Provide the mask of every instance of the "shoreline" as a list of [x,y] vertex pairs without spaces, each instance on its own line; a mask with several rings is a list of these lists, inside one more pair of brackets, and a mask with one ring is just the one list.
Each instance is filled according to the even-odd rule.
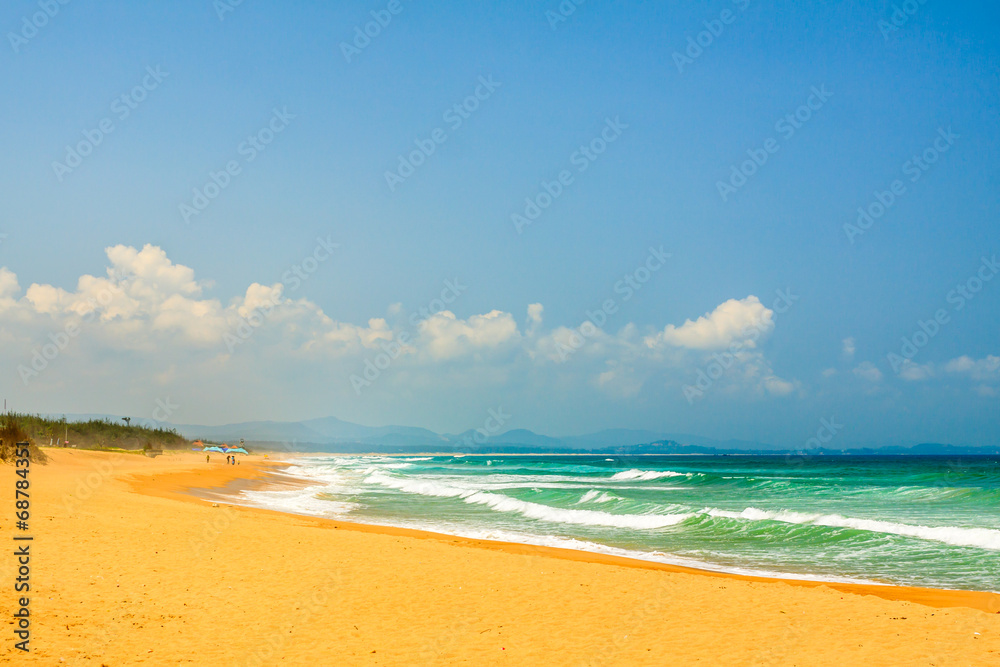
[[[872,595],[886,600],[911,602],[937,608],[965,607],[988,613],[1000,613],[1000,593],[959,589],[943,589],[903,586],[890,583],[856,583],[794,578],[790,576],[751,575],[679,565],[578,549],[476,538],[404,527],[332,519],[305,514],[258,507],[238,502],[231,502],[235,506],[250,510],[311,520],[321,527],[435,540],[515,554],[542,554],[565,560],[712,577],[718,577],[758,583],[779,583],[810,588],[827,587],[840,592],[858,595]],[[165,492],[166,497],[205,501],[233,498],[243,491],[281,490],[311,486],[307,479],[287,474],[277,469],[293,465],[293,461],[259,461],[251,478],[236,476],[222,487],[208,488],[192,486]],[[181,487],[194,479],[187,474],[178,474],[172,480]],[[133,492],[146,493],[137,485],[133,485]]]
[[[501,452],[422,451],[416,452],[383,452],[373,451],[357,452],[320,451],[284,452],[277,450],[259,449],[260,454],[279,454],[306,458],[327,456],[350,457],[376,456],[381,457],[489,457],[532,457],[541,456],[564,457],[658,458],[689,457],[724,458],[735,457],[781,458],[803,456],[802,451],[784,450],[769,452],[765,451],[749,453],[736,452],[728,453],[696,453],[686,452],[664,453],[631,453],[575,451]],[[833,460],[852,457],[875,458],[984,458],[989,459],[1000,458],[1000,452],[983,453],[949,454],[864,453],[860,454],[842,453],[810,455]]]
[[[442,665],[731,665],[891,666],[902,664],[995,664],[1000,653],[1000,614],[986,613],[999,595],[744,577],[556,548],[468,539],[407,529],[357,524],[230,504],[216,496],[277,483],[288,489],[298,482],[279,472],[288,463],[249,455],[237,467],[191,452],[169,452],[157,457],[99,451],[46,449],[50,463],[31,467],[31,654],[16,650],[11,640],[0,641],[0,662],[30,665],[219,664],[253,667],[275,664]],[[0,559],[0,609],[15,609],[12,558]],[[14,466],[0,466],[0,505],[14,504]],[[15,533],[13,512],[0,513],[0,534]]]

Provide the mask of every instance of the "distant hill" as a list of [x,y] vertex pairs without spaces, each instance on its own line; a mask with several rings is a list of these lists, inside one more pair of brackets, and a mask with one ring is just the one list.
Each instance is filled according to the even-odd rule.
[[564,448],[568,446],[563,439],[542,435],[526,429],[515,429],[490,437],[487,442],[494,445],[504,444],[511,445],[523,445],[551,450]]
[[619,447],[647,443],[659,440],[674,439],[661,432],[630,429],[608,429],[585,435],[565,437],[561,439],[569,447],[587,449],[609,447]]
[[[690,434],[674,434],[634,429],[609,429],[587,434],[559,437],[544,435],[525,429],[514,429],[486,438],[472,429],[458,434],[440,434],[425,428],[396,425],[376,427],[361,425],[330,416],[296,422],[254,421],[215,426],[178,424],[170,425],[182,438],[232,442],[243,440],[257,448],[279,451],[412,453],[417,452],[517,453],[592,453],[596,455],[694,454],[707,455],[796,455],[800,450],[780,449],[770,444],[743,440],[718,440]],[[954,455],[999,454],[1000,448],[925,443],[910,447],[898,446],[844,450],[823,449],[809,450],[806,454],[821,456],[852,454],[861,455]],[[114,421],[119,418],[108,415],[66,415],[66,419],[105,420]],[[149,420],[147,426],[161,426]]]
[[628,447],[616,448],[618,452],[633,455],[655,454],[660,455],[685,454],[719,455],[798,456],[860,456],[883,455],[935,456],[962,455],[1000,455],[1000,447],[971,447],[926,443],[910,447],[896,446],[875,449],[871,448],[846,449],[838,450],[822,448],[809,450],[775,449],[719,448],[685,444],[669,441],[662,441]]

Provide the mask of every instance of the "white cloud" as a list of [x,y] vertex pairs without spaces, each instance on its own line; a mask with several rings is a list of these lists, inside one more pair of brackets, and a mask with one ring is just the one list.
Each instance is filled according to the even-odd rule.
[[113,266],[108,271],[109,279],[117,275],[134,276],[138,286],[136,296],[143,295],[153,300],[164,295],[180,294],[194,296],[201,293],[201,286],[195,281],[193,268],[174,264],[167,258],[165,250],[147,243],[140,252],[132,247],[119,245],[106,249],[106,253]]
[[933,364],[919,365],[907,358],[900,367],[899,376],[905,380],[910,381],[922,381],[934,376]]
[[763,383],[764,388],[771,394],[778,396],[784,396],[792,393],[796,389],[796,384],[785,380],[774,375],[764,378]]
[[696,320],[686,320],[682,326],[667,325],[663,331],[645,340],[650,347],[666,345],[703,350],[715,350],[728,348],[735,343],[744,348],[755,348],[757,337],[769,333],[773,328],[773,311],[763,306],[757,297],[751,295],[741,300],[731,299],[719,305],[715,310],[700,317]]
[[869,361],[863,362],[853,369],[853,373],[857,376],[870,382],[879,382],[883,376],[882,372]]
[[543,316],[544,308],[542,304],[538,303],[533,303],[528,306],[527,312],[528,320],[528,335],[531,336],[540,328],[543,320]]
[[964,355],[948,362],[944,368],[946,372],[964,375],[978,381],[1000,381],[1000,356],[989,355],[982,359],[976,360]]
[[[616,331],[581,326],[544,328],[544,307],[539,303],[528,304],[522,327],[511,313],[498,310],[461,317],[447,310],[422,320],[414,331],[398,318],[373,317],[363,324],[338,321],[306,298],[289,299],[282,284],[251,283],[243,293],[223,300],[208,293],[210,282],[198,279],[192,268],[173,263],[162,249],[148,245],[139,250],[119,245],[107,249],[108,267],[103,275],[82,275],[73,290],[33,283],[21,297],[16,274],[0,268],[0,340],[4,341],[0,356],[12,368],[30,366],[34,354],[54,334],[73,326],[79,331],[60,354],[74,358],[49,360],[59,371],[31,380],[30,391],[48,395],[52,387],[80,386],[97,378],[127,378],[147,391],[206,392],[202,400],[236,402],[234,393],[245,392],[243,402],[278,393],[292,398],[305,391],[305,377],[311,377],[331,400],[356,399],[349,377],[378,355],[391,354],[391,368],[381,368],[377,392],[392,393],[394,397],[466,387],[484,393],[505,387],[513,376],[535,389],[581,400],[591,391],[616,400],[640,398],[653,391],[684,401],[682,387],[721,355],[726,369],[713,388],[724,395],[790,396],[800,385],[778,376],[756,342],[774,328],[773,313],[754,296],[726,301],[699,318],[648,332],[627,321]],[[404,311],[395,303],[386,310],[390,316]]]
[[5,267],[0,268],[0,298],[10,298],[16,296],[20,291],[20,287],[18,283],[17,276],[11,271]]
[[842,350],[843,356],[847,359],[852,359],[856,351],[855,339],[852,337],[848,337],[843,339],[842,344]]
[[443,311],[424,320],[419,327],[419,339],[433,359],[450,359],[479,350],[495,348],[520,337],[515,320],[510,313],[494,310],[482,315],[474,315],[464,320],[458,319],[451,311]]

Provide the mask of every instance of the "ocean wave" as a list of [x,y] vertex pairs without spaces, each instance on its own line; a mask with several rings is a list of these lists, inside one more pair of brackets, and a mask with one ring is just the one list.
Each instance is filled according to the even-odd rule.
[[672,471],[646,471],[635,469],[630,470],[617,473],[611,477],[612,480],[621,481],[635,480],[638,481],[648,481],[668,477],[690,477],[694,473],[683,473]]
[[377,472],[368,476],[365,481],[405,492],[428,496],[460,498],[465,503],[483,505],[497,512],[516,513],[529,518],[557,523],[639,529],[654,529],[677,525],[694,514],[672,514],[668,515],[652,514],[626,514],[618,515],[592,510],[563,509],[517,499],[505,495],[458,487],[431,481],[405,480]]
[[908,501],[972,500],[980,496],[984,500],[1000,498],[1000,492],[996,489],[986,489],[979,487],[924,487],[909,486],[900,487],[889,492],[889,495],[902,496]]
[[718,517],[756,521],[778,521],[783,523],[813,525],[861,530],[871,532],[904,536],[949,544],[955,546],[975,547],[1000,552],[1000,530],[984,528],[975,528],[948,526],[932,526],[912,525],[880,520],[855,518],[832,514],[805,513],[790,511],[769,511],[751,507],[739,512],[707,508],[701,512],[714,517]]
[[405,463],[393,462],[391,463],[381,463],[376,466],[370,466],[365,469],[364,474],[370,474],[370,472],[377,470],[383,470],[390,469],[394,470],[401,469],[405,469],[413,467],[413,463]]
[[287,491],[264,490],[256,491],[243,490],[237,498],[250,505],[267,509],[280,511],[293,514],[302,514],[332,518],[346,515],[360,507],[357,503],[346,501],[339,501],[328,492],[328,487],[322,486],[315,486]]
[[591,489],[584,494],[576,504],[580,504],[588,502],[603,503],[615,500],[621,500],[618,497],[597,489]]

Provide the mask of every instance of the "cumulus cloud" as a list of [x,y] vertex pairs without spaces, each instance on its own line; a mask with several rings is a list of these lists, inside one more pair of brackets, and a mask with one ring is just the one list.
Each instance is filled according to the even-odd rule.
[[919,365],[911,360],[907,359],[901,365],[898,373],[901,378],[908,381],[922,381],[934,376],[933,364],[929,364]]
[[[300,390],[303,374],[322,376],[326,384],[352,393],[351,374],[391,375],[378,391],[415,391],[434,388],[501,386],[514,375],[542,390],[566,392],[596,391],[616,399],[635,398],[650,389],[670,392],[683,401],[682,388],[723,354],[725,376],[713,379],[720,394],[788,396],[798,388],[797,382],[779,377],[757,343],[774,328],[773,313],[754,296],[728,300],[698,318],[646,332],[628,322],[615,331],[601,329],[588,322],[581,326],[544,328],[542,303],[528,304],[523,326],[512,313],[497,310],[461,317],[447,309],[425,318],[412,330],[399,320],[400,303],[386,308],[391,321],[376,316],[361,324],[338,321],[309,299],[290,299],[284,284],[251,283],[243,293],[224,300],[210,294],[211,284],[198,278],[192,268],[173,263],[162,249],[148,244],[141,249],[118,245],[106,249],[108,265],[102,275],[81,275],[74,290],[36,283],[22,293],[15,273],[0,268],[0,335],[6,344],[0,352],[11,367],[35,372],[31,382],[51,363],[78,374],[74,379],[62,373],[47,375],[32,389],[68,382],[79,384],[98,376],[140,378],[153,385],[181,384],[189,394],[207,383],[268,393],[282,377],[289,396]],[[72,330],[72,337],[60,352],[73,360],[43,359],[39,351],[51,338]],[[380,354],[380,367],[367,366]]]
[[533,335],[541,326],[543,318],[544,306],[539,303],[533,303],[528,306],[527,312],[528,320],[528,336]]
[[668,325],[660,332],[654,336],[647,338],[647,345],[654,347],[665,345],[703,350],[716,350],[728,348],[735,343],[747,348],[754,348],[759,337],[770,332],[773,328],[773,311],[763,306],[756,296],[751,295],[741,300],[731,299],[717,306],[713,311],[702,316],[695,320],[687,320],[680,326]]
[[883,375],[881,371],[869,361],[863,362],[853,369],[853,373],[858,377],[870,382],[878,382],[882,379]]
[[855,339],[852,337],[848,337],[843,339],[842,344],[842,352],[843,356],[847,359],[852,359],[854,355],[856,350]]
[[949,373],[964,375],[978,381],[1000,381],[1000,356],[989,355],[982,359],[977,360],[965,355],[949,361],[943,369]]
[[182,265],[175,265],[167,256],[164,250],[148,243],[141,251],[129,246],[119,245],[106,249],[106,253],[112,265],[108,272],[110,278],[117,274],[136,277],[136,295],[153,299],[160,298],[164,295],[197,295],[201,293],[201,286],[195,281],[193,269]]
[[0,270],[0,302],[5,299],[9,300],[19,294],[21,289],[18,282],[17,277],[14,273],[3,266]]
[[796,389],[796,384],[788,381],[776,376],[773,375],[763,378],[763,385],[768,393],[778,396],[785,396],[790,394]]
[[450,359],[480,350],[496,348],[520,336],[516,323],[512,314],[494,310],[482,315],[474,315],[465,320],[459,319],[450,311],[443,311],[428,318],[420,323],[418,338],[425,346],[428,353],[435,359]]

